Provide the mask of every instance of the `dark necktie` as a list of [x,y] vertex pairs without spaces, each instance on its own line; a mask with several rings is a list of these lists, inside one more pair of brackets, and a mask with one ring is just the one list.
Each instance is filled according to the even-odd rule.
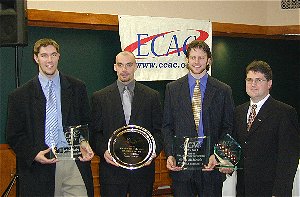
[[192,100],[192,108],[194,117],[194,121],[196,126],[196,131],[198,132],[200,117],[200,115],[202,104],[201,105],[202,100],[201,95],[200,84],[199,80],[196,80],[196,84],[194,90]]
[[256,111],[257,105],[255,104],[254,103],[251,107],[251,111],[248,118],[247,129],[247,131],[249,131],[254,120],[256,116]]
[[49,80],[48,85],[48,94],[46,106],[46,111],[45,130],[45,143],[50,147],[55,147],[56,144],[58,140],[58,130],[57,132],[58,124],[57,113],[56,98],[53,86],[53,81]]

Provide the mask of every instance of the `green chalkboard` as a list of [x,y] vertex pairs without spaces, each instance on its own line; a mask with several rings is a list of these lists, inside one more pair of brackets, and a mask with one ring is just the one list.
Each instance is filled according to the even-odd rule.
[[[300,41],[263,39],[236,38],[226,37],[213,37],[213,58],[212,75],[231,86],[233,90],[234,99],[236,104],[240,104],[248,100],[244,87],[245,69],[246,65],[255,59],[267,61],[273,69],[274,75],[273,81],[272,96],[295,107],[300,115],[300,67],[299,63],[300,45]],[[61,57],[59,65],[60,71],[78,78],[85,81],[90,97],[93,92],[106,86],[116,80],[116,75],[113,69],[113,64],[115,60],[115,55],[121,50],[118,32],[110,31],[68,29],[37,27],[28,27],[28,46],[23,48],[19,48],[20,65],[20,81],[21,85],[36,75],[37,71],[36,65],[33,61],[32,47],[35,41],[41,38],[47,37],[52,38],[60,44],[61,50]],[[8,48],[0,48],[0,102],[1,106],[0,117],[0,143],[6,143],[5,136],[5,129],[7,114],[7,95],[16,87],[15,80],[15,48],[12,47]],[[156,81],[152,82],[141,82],[159,91],[163,102],[165,86],[169,81]]]

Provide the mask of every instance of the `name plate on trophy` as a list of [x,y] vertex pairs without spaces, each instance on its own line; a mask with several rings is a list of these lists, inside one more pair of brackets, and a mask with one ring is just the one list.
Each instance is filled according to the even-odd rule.
[[114,131],[108,143],[108,150],[112,157],[114,162],[118,164],[120,167],[131,170],[140,168],[144,166],[148,161],[152,160],[152,156],[155,152],[156,145],[154,138],[150,132],[146,129],[142,127],[135,125],[128,125],[118,129]]
[[80,158],[77,158],[83,154],[81,154],[80,145],[82,143],[88,143],[89,137],[89,132],[88,125],[80,125],[76,126],[72,126],[64,127],[64,134],[66,141],[68,145],[59,148],[55,147],[52,148],[52,151],[50,151],[50,158],[54,158],[54,157],[60,160],[76,160]]
[[210,154],[210,138],[206,136],[200,137],[176,137],[175,135],[174,140],[174,145],[175,157],[177,166],[181,167],[184,170],[201,170],[206,163],[207,165]]
[[220,162],[218,168],[232,168],[237,169],[237,165],[240,159],[241,155],[241,146],[228,134],[226,134],[223,139],[220,140],[214,147],[214,153],[217,158],[219,161]]

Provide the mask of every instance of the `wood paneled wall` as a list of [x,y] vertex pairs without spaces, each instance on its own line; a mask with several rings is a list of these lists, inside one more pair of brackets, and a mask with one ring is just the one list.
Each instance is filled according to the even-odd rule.
[[[118,31],[118,16],[116,15],[103,14],[81,13],[70,12],[52,11],[44,10],[28,9],[28,25],[33,26],[50,27],[69,28],[82,29],[101,30],[105,30]],[[300,36],[294,34],[300,34],[300,25],[278,26],[262,26],[256,25],[238,24],[226,23],[212,22],[213,36],[229,36],[233,37],[256,38],[288,39],[299,40]]]
[[[0,186],[0,195],[1,193],[1,196],[8,186],[11,180],[14,176],[16,172],[16,160],[14,152],[11,150],[7,144],[0,144],[0,173],[1,177]],[[8,197],[12,197],[16,196],[16,185],[15,183]]]

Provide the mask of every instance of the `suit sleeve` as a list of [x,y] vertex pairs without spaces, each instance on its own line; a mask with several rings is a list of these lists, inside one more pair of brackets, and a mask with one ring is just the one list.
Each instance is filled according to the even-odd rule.
[[173,127],[172,108],[171,103],[171,98],[169,84],[166,87],[165,95],[164,108],[163,121],[162,128],[162,132],[164,144],[164,152],[165,150],[166,157],[173,155],[173,138],[174,134]]
[[160,98],[160,96],[158,92],[155,92],[155,93],[152,100],[152,109],[151,113],[152,121],[153,134],[156,144],[156,155],[158,156],[162,150],[163,148],[163,143],[161,131],[162,121],[162,108]]
[[14,94],[10,94],[8,100],[8,110],[7,125],[6,129],[7,139],[8,143],[15,153],[18,159],[25,161],[29,168],[33,162],[35,157],[40,151],[39,147],[33,145],[32,136],[29,134],[34,131],[28,131],[26,124],[27,118],[26,120],[26,115],[28,115],[26,111],[27,107],[26,103],[27,101],[20,96]]
[[95,152],[100,158],[104,159],[104,153],[107,149],[107,144],[106,144],[104,139],[103,130],[102,107],[101,98],[95,94],[92,97],[91,102],[91,106],[92,110],[91,115],[91,123],[92,139],[90,140],[91,144],[92,147]]
[[225,92],[224,110],[223,114],[222,129],[221,128],[222,133],[221,136],[223,136],[227,134],[232,134],[233,130],[234,116],[234,108],[235,108],[233,99],[232,94],[232,92],[231,88],[227,88]]
[[273,190],[273,196],[288,196],[290,191],[292,190],[294,178],[297,169],[299,157],[300,144],[299,129],[299,124],[296,110],[294,108],[290,108],[282,113],[282,117],[279,124],[278,134],[278,157],[276,167],[276,173],[274,185]]
[[89,100],[86,87],[84,83],[82,87],[82,88],[80,92],[81,92],[80,97],[81,95],[80,109],[80,114],[81,118],[80,122],[82,125],[85,124],[90,124],[91,121],[90,120],[91,116],[90,118],[91,112],[90,107]]

